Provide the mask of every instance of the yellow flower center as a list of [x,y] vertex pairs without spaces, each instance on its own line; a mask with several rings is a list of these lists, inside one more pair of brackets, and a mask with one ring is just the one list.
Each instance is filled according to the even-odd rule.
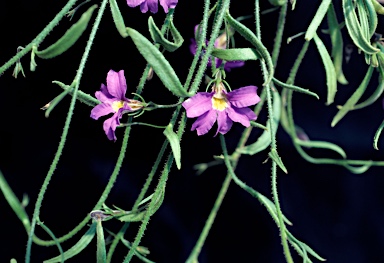
[[121,108],[124,106],[125,101],[114,101],[112,104],[112,108],[114,111],[115,112],[116,112]]
[[217,110],[222,111],[227,108],[228,105],[227,100],[225,96],[217,97],[213,96],[212,99],[212,108]]

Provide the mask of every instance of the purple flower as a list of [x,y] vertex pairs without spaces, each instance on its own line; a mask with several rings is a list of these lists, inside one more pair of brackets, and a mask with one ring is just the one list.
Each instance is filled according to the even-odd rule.
[[[140,5],[140,9],[142,13],[147,13],[148,9],[153,13],[157,13],[158,9],[158,0],[127,0],[127,3],[129,7],[135,7],[139,5]],[[175,8],[175,7],[178,2],[178,0],[160,0],[160,4],[163,8],[165,13],[168,13],[168,9],[171,8]]]
[[95,95],[98,100],[103,103],[97,105],[92,109],[90,117],[96,120],[100,117],[113,113],[113,116],[108,119],[104,121],[103,128],[109,140],[113,140],[116,141],[115,133],[116,127],[120,125],[120,119],[124,113],[129,112],[135,111],[141,109],[143,106],[141,102],[136,100],[126,99],[125,94],[127,89],[126,80],[124,74],[124,69],[117,72],[110,70],[107,76],[107,86],[101,84],[100,91],[96,91]]
[[193,124],[191,129],[192,131],[196,129],[199,136],[207,133],[212,127],[217,119],[218,128],[215,137],[219,131],[222,134],[227,133],[231,128],[233,121],[241,123],[244,127],[250,127],[250,120],[256,120],[257,117],[253,111],[246,107],[258,103],[260,99],[256,92],[258,87],[254,86],[250,86],[242,87],[236,90],[227,93],[223,84],[221,82],[218,86],[214,85],[211,92],[200,92],[185,101],[182,105],[185,109],[187,113],[187,117],[191,118],[198,117],[198,118]]
[[[222,34],[215,40],[214,47],[218,49],[226,49],[227,36],[225,32]],[[228,61],[224,66],[224,70],[229,72],[232,68],[241,67],[244,65],[244,61]],[[196,53],[197,47],[197,43],[196,39],[191,39],[190,51],[194,56]],[[222,60],[218,58],[215,58],[216,68],[217,68],[222,64]],[[195,36],[197,36],[197,30],[199,25],[195,25]],[[207,66],[211,66],[211,58],[209,58]],[[206,42],[206,46],[208,44],[207,40]]]

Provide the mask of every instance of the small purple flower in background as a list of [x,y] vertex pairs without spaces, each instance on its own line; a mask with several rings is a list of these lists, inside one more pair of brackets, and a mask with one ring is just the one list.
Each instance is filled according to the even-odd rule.
[[211,92],[200,92],[185,101],[182,105],[186,110],[188,119],[189,118],[199,117],[193,124],[191,130],[192,131],[196,129],[199,136],[207,133],[212,127],[217,119],[218,128],[216,134],[219,132],[223,134],[227,133],[230,129],[234,121],[240,123],[246,127],[250,127],[250,120],[256,120],[257,117],[253,111],[247,107],[258,103],[260,99],[256,92],[258,87],[254,86],[250,86],[242,87],[236,90],[227,93],[223,84],[221,82],[218,86],[214,85]]
[[[148,10],[153,13],[157,13],[158,9],[158,0],[127,0],[127,3],[129,7],[135,7],[139,5],[140,5],[140,9],[142,13],[146,13]],[[178,0],[160,0],[160,4],[163,8],[165,13],[168,13],[168,9],[171,8],[175,8],[178,2]]]
[[[226,49],[227,36],[225,32],[224,32],[215,40],[214,47],[218,49]],[[224,70],[229,72],[232,68],[241,67],[244,65],[244,61],[228,61],[224,66]],[[197,43],[196,39],[191,39],[190,51],[194,56],[196,53],[197,47]],[[222,64],[222,60],[217,58],[215,58],[216,68],[217,68]],[[211,66],[211,58],[209,58],[207,67]],[[198,25],[196,25],[195,28],[195,36],[197,35]],[[208,44],[207,40],[206,42],[206,46]]]
[[125,96],[127,88],[126,81],[124,74],[124,69],[117,72],[110,70],[107,76],[107,86],[101,84],[100,91],[96,91],[95,95],[98,100],[103,103],[99,104],[92,109],[90,117],[96,120],[100,117],[107,115],[111,113],[114,113],[112,117],[104,121],[103,128],[109,140],[113,140],[116,141],[115,131],[116,127],[120,125],[120,119],[124,113],[131,112],[142,109],[144,105],[140,101],[128,99]]

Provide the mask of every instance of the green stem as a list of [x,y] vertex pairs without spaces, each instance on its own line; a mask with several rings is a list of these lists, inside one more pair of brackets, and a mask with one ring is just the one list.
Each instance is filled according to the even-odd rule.
[[65,6],[63,8],[54,18],[43,30],[40,34],[37,35],[35,39],[24,48],[8,61],[1,67],[0,68],[0,75],[1,75],[10,67],[15,63],[17,62],[32,49],[33,46],[38,46],[53,29],[69,11],[74,4],[75,4],[77,0],[69,0]]
[[[293,263],[293,261],[289,248],[287,239],[286,230],[285,224],[283,218],[277,191],[277,175],[276,162],[272,161],[272,174],[271,178],[272,190],[273,198],[274,200],[279,221],[279,226],[282,244],[285,257],[288,263]],[[269,126],[270,131],[271,141],[271,150],[277,150],[276,139],[274,132],[274,125],[273,118],[274,114],[273,111],[271,93],[270,89],[271,85],[267,85],[266,87],[268,110],[268,115],[270,127]],[[260,40],[261,39],[260,20],[260,15],[259,0],[255,0],[255,12],[256,30],[256,34]],[[268,78],[268,74],[265,62],[261,61],[262,70],[264,79],[265,82]]]
[[[216,18],[214,22],[209,42],[204,55],[201,60],[199,69],[198,70],[195,78],[191,86],[190,91],[192,94],[196,92],[202,79],[209,59],[213,50],[215,41],[219,34],[223,21],[225,14],[229,7],[230,1],[231,0],[222,0],[220,5],[218,5],[219,10],[218,10]],[[206,0],[208,3],[209,5],[209,1]]]
[[279,17],[277,27],[276,35],[275,37],[273,50],[272,55],[272,60],[275,67],[276,69],[279,54],[281,46],[283,34],[285,23],[286,18],[288,1],[287,0],[283,6],[281,6],[281,11],[280,9]]
[[32,241],[37,220],[39,216],[44,195],[55,170],[64,147],[74,109],[76,101],[79,84],[86,59],[89,54],[91,46],[101,20],[101,18],[106,6],[107,0],[103,0],[102,4],[99,11],[93,27],[84,53],[77,73],[74,81],[76,82],[75,88],[73,94],[64,127],[60,142],[56,154],[45,179],[38,195],[31,223],[31,226],[28,238],[26,254],[25,261],[26,259],[26,263],[30,262],[31,253]]

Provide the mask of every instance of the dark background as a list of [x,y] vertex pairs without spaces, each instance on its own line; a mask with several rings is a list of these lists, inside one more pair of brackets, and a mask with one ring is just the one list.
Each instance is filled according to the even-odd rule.
[[[383,168],[372,168],[363,175],[353,175],[344,168],[330,165],[314,165],[306,162],[298,155],[285,132],[281,128],[278,132],[278,150],[289,172],[287,176],[279,171],[279,193],[283,212],[295,225],[288,228],[300,240],[304,241],[330,262],[384,262],[384,225]],[[1,120],[0,131],[0,169],[18,197],[27,194],[31,200],[26,209],[31,218],[38,192],[45,177],[58,145],[71,97],[63,100],[47,119],[40,108],[58,95],[61,89],[51,82],[56,80],[69,84],[74,78],[90,29],[88,29],[77,44],[64,54],[52,60],[37,59],[37,72],[29,72],[29,54],[22,59],[26,77],[12,78],[12,67],[0,77]],[[168,181],[164,203],[151,220],[141,244],[152,251],[148,258],[156,262],[184,262],[195,244],[225,177],[225,170],[222,166],[211,168],[198,177],[193,170],[194,164],[212,161],[212,156],[221,154],[219,139],[213,136],[215,128],[209,133],[200,137],[189,130],[193,120],[189,120],[182,142],[182,170],[173,169]],[[64,151],[44,199],[40,218],[59,237],[74,228],[91,210],[105,186],[116,162],[123,135],[122,129],[117,131],[118,142],[114,143],[107,139],[102,128],[103,118],[97,121],[89,118],[91,107],[77,103]],[[373,136],[383,118],[381,99],[372,106],[349,114],[333,129],[329,125],[337,110],[335,106],[344,103],[364,77],[367,67],[362,56],[354,48],[350,62],[344,65],[344,72],[351,85],[339,86],[335,104],[325,107],[326,90],[325,76],[320,57],[313,42],[300,69],[295,83],[319,94],[320,100],[300,94],[294,95],[294,110],[296,123],[304,129],[312,140],[327,140],[343,147],[351,159],[384,160],[383,152],[372,149]],[[248,194],[234,184],[230,188],[199,258],[199,262],[284,262],[278,229],[264,208]],[[134,91],[146,64],[129,39],[121,39],[114,26],[108,9],[104,15],[82,78],[80,89],[93,95],[105,81],[108,70],[124,69],[129,93]],[[154,161],[164,139],[161,129],[133,126],[129,142],[128,152],[119,176],[106,204],[129,210],[138,194]],[[0,9],[1,64],[15,54],[18,46],[28,44],[67,2],[65,1],[2,1]],[[192,58],[188,46],[193,34],[193,28],[201,19],[202,1],[180,1],[175,12],[175,22],[186,42],[177,52],[165,54],[183,83],[186,77]],[[3,197],[0,197],[0,262],[8,262],[12,257],[23,262],[27,240],[26,231]],[[262,164],[268,157],[266,150],[253,157],[242,156],[236,174],[248,184],[271,198],[270,175],[270,162]],[[320,1],[298,1],[295,11],[289,11],[284,39],[299,32],[305,31]],[[262,81],[258,62],[247,62],[245,67],[233,70],[226,76],[233,89],[248,85],[262,86]],[[276,73],[278,79],[285,80],[304,41],[300,38],[287,45],[283,45]],[[145,87],[143,95],[146,100],[162,104],[176,103],[176,99],[155,76]],[[135,28],[148,37],[147,20],[150,14],[142,14],[138,8],[129,8],[124,1],[118,1],[127,26]],[[262,39],[268,49],[272,48],[278,13],[274,12],[262,16]],[[171,117],[172,110],[159,110],[143,114],[139,120],[165,126]],[[75,16],[72,22],[65,18],[40,46],[46,47],[60,37],[88,6],[84,6]],[[231,12],[234,17],[253,14],[253,1],[232,1]],[[32,262],[39,262],[57,255],[57,247],[44,248],[34,245],[32,249]],[[86,250],[67,262],[95,262],[95,239]],[[236,123],[226,137],[229,149],[233,151],[243,127]],[[128,251],[120,244],[112,262],[121,262]],[[128,240],[133,242],[139,223],[133,223],[126,234]],[[326,151],[311,149],[310,154],[319,157],[337,157]],[[108,221],[103,225],[111,231],[117,231],[121,225],[116,221]],[[62,244],[64,249],[71,247],[85,231],[81,231],[76,237]],[[377,71],[367,92],[365,99],[377,87]],[[159,12],[153,16],[159,26],[165,16],[159,5]],[[247,43],[237,35],[236,41],[237,47],[248,47]],[[254,130],[250,140],[255,141],[262,131]],[[264,109],[259,118],[261,123],[265,123],[266,113]],[[43,238],[48,238],[38,226],[36,233]],[[328,35],[319,34],[329,48]],[[262,11],[271,7],[266,1],[262,1]],[[351,40],[344,34],[344,45],[351,44]],[[247,20],[243,22],[252,28],[254,21]],[[341,21],[340,4],[336,4],[339,17]],[[301,261],[292,248],[295,261]],[[384,147],[381,140],[378,147]]]

